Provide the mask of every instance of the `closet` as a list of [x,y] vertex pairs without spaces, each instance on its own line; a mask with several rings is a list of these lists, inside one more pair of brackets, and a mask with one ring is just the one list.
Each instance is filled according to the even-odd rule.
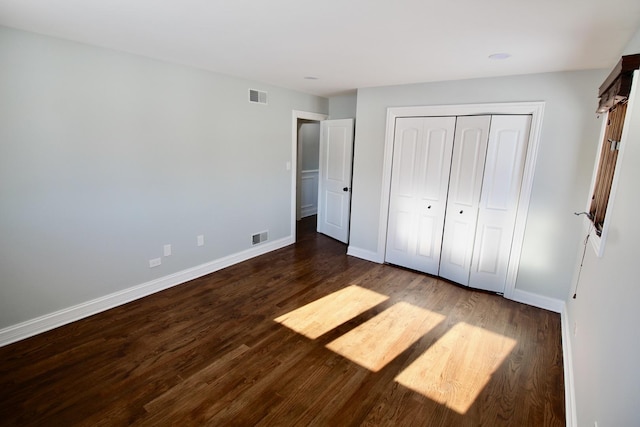
[[446,278],[460,284],[496,292],[504,292],[526,156],[531,115],[480,115],[476,116],[440,117],[401,117],[396,119],[395,126],[385,261],[390,263]]

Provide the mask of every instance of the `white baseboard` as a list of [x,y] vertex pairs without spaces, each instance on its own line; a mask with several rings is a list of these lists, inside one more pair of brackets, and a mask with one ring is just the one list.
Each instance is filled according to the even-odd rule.
[[301,208],[301,218],[303,218],[314,215],[317,215],[317,206],[304,206],[302,207]]
[[510,298],[511,300],[544,309],[558,313],[562,312],[564,305],[564,301],[557,299],[539,295],[525,291],[514,289]]
[[376,252],[370,251],[349,245],[347,251],[347,255],[353,256],[359,258],[369,261],[381,264],[385,260]]
[[214,272],[260,255],[276,250],[294,243],[294,238],[291,236],[267,243],[194,267],[110,294],[11,326],[4,328],[0,330],[0,347],[38,334],[75,321],[121,305]]
[[566,310],[566,304],[563,303],[561,314],[562,346],[563,350],[564,383],[565,389],[565,401],[566,423],[566,427],[572,427],[577,426],[577,413],[575,395],[575,391],[571,337],[572,328],[571,328]]

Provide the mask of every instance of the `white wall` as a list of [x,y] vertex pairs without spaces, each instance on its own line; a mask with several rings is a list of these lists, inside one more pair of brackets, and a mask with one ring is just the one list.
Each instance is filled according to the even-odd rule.
[[631,55],[640,53],[640,30],[639,28],[629,41],[625,47],[621,55]]
[[300,154],[299,152],[301,170],[314,170],[318,169],[319,161],[319,149],[320,127],[319,122],[311,122],[309,123],[302,123],[299,128],[299,146]]
[[[285,166],[291,159],[292,109],[328,114],[328,100],[313,96],[199,70],[0,27],[0,329],[248,249],[252,233],[269,230],[270,241],[290,236],[291,212],[291,173]],[[248,87],[269,92],[268,106],[248,104]],[[173,244],[173,255],[164,259],[161,266],[150,270],[148,260],[162,256],[162,244]],[[197,234],[205,234],[206,245],[198,248],[195,243]]]
[[[640,412],[638,405],[640,394],[640,370],[638,363],[640,352],[640,281],[638,273],[638,243],[640,239],[640,202],[638,186],[640,179],[640,99],[638,96],[630,118],[624,123],[629,138],[625,141],[624,154],[618,170],[619,178],[615,199],[609,202],[607,214],[610,223],[608,236],[603,257],[598,259],[592,249],[588,247],[578,285],[577,299],[568,299],[567,306],[568,324],[571,329],[577,327],[575,335],[570,334],[578,426],[593,426],[596,420],[600,427],[611,426],[640,426]],[[625,54],[640,53],[640,30],[625,49]]]
[[320,122],[306,122],[298,119],[299,124],[298,129],[298,138],[299,176],[297,188],[298,191],[297,204],[298,219],[317,214],[318,202],[319,155],[320,131]]
[[387,107],[400,106],[462,104],[531,101],[542,101],[546,103],[539,151],[516,289],[556,299],[564,300],[569,290],[582,223],[572,214],[577,210],[582,210],[590,181],[592,160],[595,154],[600,123],[594,113],[597,104],[595,96],[597,88],[606,75],[606,70],[554,73],[362,89],[358,90],[350,248],[365,253],[379,253],[384,249],[377,246],[384,143]]

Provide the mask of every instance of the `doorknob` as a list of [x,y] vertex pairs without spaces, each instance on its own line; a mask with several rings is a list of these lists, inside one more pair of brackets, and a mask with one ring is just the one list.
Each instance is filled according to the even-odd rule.
[[348,192],[349,190],[349,188],[348,187],[344,187],[343,190],[344,192]]

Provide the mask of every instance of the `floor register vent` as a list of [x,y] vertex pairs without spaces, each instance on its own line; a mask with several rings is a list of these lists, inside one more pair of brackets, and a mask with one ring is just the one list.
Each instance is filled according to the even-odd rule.
[[267,92],[260,91],[253,89],[249,89],[249,102],[254,103],[262,104],[266,105],[267,103]]
[[252,235],[252,245],[256,245],[266,241],[268,240],[268,231],[263,232]]

